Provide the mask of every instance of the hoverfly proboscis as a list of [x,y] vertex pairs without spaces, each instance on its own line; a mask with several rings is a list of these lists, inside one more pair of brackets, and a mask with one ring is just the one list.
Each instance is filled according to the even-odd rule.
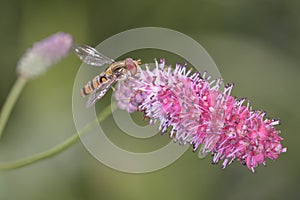
[[82,88],[80,93],[82,97],[89,95],[88,102],[87,100],[86,106],[87,108],[93,105],[100,99],[103,97],[116,81],[126,78],[129,75],[134,76],[137,72],[138,67],[141,63],[141,60],[134,60],[131,58],[127,58],[122,61],[115,61],[112,59],[107,57],[99,52],[94,48],[90,46],[86,45],[78,45],[74,47],[75,54],[80,58],[80,60],[89,65],[98,67],[100,66],[109,65],[103,72],[96,76],[90,81]]

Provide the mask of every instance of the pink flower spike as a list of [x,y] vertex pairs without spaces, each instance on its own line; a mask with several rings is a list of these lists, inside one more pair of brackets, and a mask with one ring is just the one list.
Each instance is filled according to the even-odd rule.
[[34,44],[32,48],[28,49],[21,59],[20,59],[18,63],[17,70],[18,74],[28,78],[33,78],[45,72],[49,67],[53,65],[59,61],[68,54],[72,46],[73,42],[72,36],[66,33],[59,32],[47,38]]
[[265,117],[266,113],[253,110],[245,98],[238,100],[231,96],[231,92],[233,88],[233,84],[228,85],[221,91],[222,79],[212,80],[205,71],[202,75],[197,72],[192,74],[190,70],[186,70],[186,66],[176,65],[175,69],[165,66],[165,60],[161,59],[159,63],[156,60],[156,69],[150,70],[146,65],[146,70],[138,69],[137,75],[129,79],[118,82],[115,96],[121,109],[125,109],[129,112],[133,112],[138,110],[144,112],[145,116],[150,118],[150,124],[157,121],[161,122],[159,128],[164,133],[171,126],[170,137],[182,144],[190,144],[194,146],[194,152],[201,146],[199,153],[199,157],[203,157],[210,153],[213,155],[212,163],[215,164],[222,160],[222,168],[225,168],[235,160],[245,165],[254,172],[255,167],[261,164],[265,165],[267,158],[274,160],[280,153],[288,151],[280,145],[282,139],[279,135],[280,131],[276,130],[275,126],[279,125],[279,120],[271,120]]

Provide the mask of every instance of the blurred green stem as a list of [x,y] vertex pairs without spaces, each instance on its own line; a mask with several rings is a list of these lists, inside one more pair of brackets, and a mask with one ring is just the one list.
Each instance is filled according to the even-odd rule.
[[0,138],[1,138],[3,130],[4,130],[6,124],[12,110],[22,90],[27,82],[28,79],[25,78],[21,76],[20,75],[14,84],[3,106],[0,116]]
[[19,168],[24,166],[29,165],[38,161],[46,159],[56,155],[57,154],[67,149],[78,141],[80,138],[82,136],[90,130],[93,126],[97,124],[97,122],[101,122],[109,116],[116,108],[116,104],[113,104],[108,106],[98,115],[97,119],[96,119],[90,123],[84,126],[84,128],[79,131],[71,136],[61,143],[55,146],[50,149],[45,151],[28,157],[17,161],[5,163],[0,163],[0,170],[9,170]]

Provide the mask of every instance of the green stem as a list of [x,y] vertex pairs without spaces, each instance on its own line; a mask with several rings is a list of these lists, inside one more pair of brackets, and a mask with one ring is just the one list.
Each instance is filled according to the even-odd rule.
[[80,138],[82,136],[89,131],[91,127],[97,123],[97,121],[101,122],[106,118],[116,109],[116,105],[115,104],[107,106],[98,116],[97,119],[88,124],[84,126],[85,127],[61,143],[55,146],[50,149],[45,151],[22,159],[17,161],[6,163],[0,163],[0,170],[9,170],[19,168],[36,162],[42,160],[49,158],[67,149],[78,141]]
[[27,81],[27,79],[21,76],[20,75],[14,84],[3,106],[0,116],[0,138],[1,138],[3,130],[4,130],[6,124],[12,110],[19,96]]

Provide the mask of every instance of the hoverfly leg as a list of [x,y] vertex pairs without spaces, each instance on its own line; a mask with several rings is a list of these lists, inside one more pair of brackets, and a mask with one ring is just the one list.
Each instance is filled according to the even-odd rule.
[[113,86],[111,86],[111,88],[113,91],[114,93],[116,90],[114,86]]

